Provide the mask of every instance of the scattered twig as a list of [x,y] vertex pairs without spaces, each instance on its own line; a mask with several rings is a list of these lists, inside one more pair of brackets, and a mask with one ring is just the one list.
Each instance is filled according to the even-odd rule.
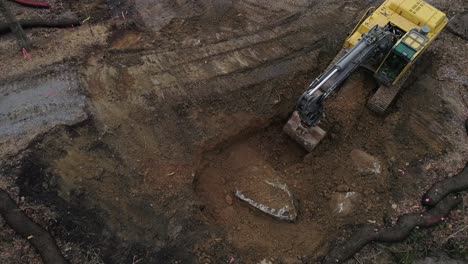
[[467,228],[468,228],[468,225],[465,226],[449,236],[444,240],[442,244],[444,244],[450,239],[454,237],[459,233],[463,231]]
[[91,19],[91,18],[89,15],[88,17],[84,19],[81,23],[83,24]]
[[142,261],[142,258],[140,258],[138,259],[136,255],[132,257],[134,258],[133,259],[132,264],[136,264]]
[[362,264],[362,261],[356,256],[354,256],[354,258],[356,261],[357,262],[359,263],[357,264]]

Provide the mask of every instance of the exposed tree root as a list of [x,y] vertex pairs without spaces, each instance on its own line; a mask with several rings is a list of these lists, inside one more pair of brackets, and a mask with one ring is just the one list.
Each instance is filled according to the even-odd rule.
[[37,250],[45,264],[65,264],[67,262],[61,253],[54,240],[48,232],[28,218],[17,206],[15,202],[6,191],[0,189],[0,215],[4,218],[6,222],[12,229],[30,242]]
[[399,242],[406,238],[415,227],[430,227],[444,220],[451,210],[461,202],[461,198],[454,195],[448,195],[431,209],[423,213],[418,213],[406,214],[400,217],[394,227],[387,228],[379,231],[377,225],[365,225],[354,233],[343,245],[339,245],[333,248],[324,259],[322,263],[326,264],[337,263],[341,263],[350,258],[370,242]]
[[[78,26],[82,23],[76,18],[63,18],[52,20],[47,20],[39,18],[33,18],[35,19],[18,20],[19,24],[24,28],[45,27],[64,28],[69,27]],[[0,34],[8,33],[10,30],[9,25],[5,23],[0,23]]]
[[422,199],[422,204],[426,206],[433,206],[435,205],[446,196],[451,193],[458,192],[463,190],[468,189],[468,162],[462,171],[454,177],[448,178],[433,185],[424,195]]
[[468,136],[468,117],[465,121],[465,129],[467,133]]

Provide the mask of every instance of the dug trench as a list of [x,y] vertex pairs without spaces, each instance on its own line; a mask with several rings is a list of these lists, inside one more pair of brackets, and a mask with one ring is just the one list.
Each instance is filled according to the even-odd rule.
[[[328,132],[328,136],[310,155],[281,131],[287,116],[252,122],[241,131],[223,133],[230,136],[219,142],[202,146],[194,165],[186,169],[191,171],[194,193],[179,193],[173,204],[157,205],[166,208],[175,208],[171,216],[154,210],[152,203],[159,199],[154,193],[145,195],[138,186],[147,184],[140,163],[130,164],[116,151],[93,121],[87,121],[77,126],[56,128],[33,146],[22,160],[19,172],[7,171],[18,175],[19,195],[54,207],[60,215],[59,222],[51,229],[68,240],[96,247],[106,263],[127,263],[136,257],[146,262],[179,260],[185,263],[192,261],[202,263],[225,261],[231,255],[241,263],[253,263],[262,259],[272,259],[281,263],[305,261],[324,254],[332,237],[336,237],[344,227],[370,221],[378,223],[388,221],[397,214],[391,206],[402,196],[412,194],[404,179],[400,179],[394,166],[407,166],[405,170],[415,174],[411,181],[418,181],[420,161],[410,166],[398,164],[415,154],[400,155],[397,159],[391,152],[382,148],[382,138],[394,139],[385,143],[388,149],[405,149],[408,141],[418,140],[413,151],[423,153],[430,150],[431,156],[447,154],[449,145],[409,134],[402,135],[395,121],[388,122],[366,110],[365,103],[375,89],[375,83],[363,70],[352,76],[327,109],[330,114],[322,125]],[[294,223],[280,221],[255,210],[236,198],[235,193],[240,184],[257,184],[251,180],[258,176],[241,168],[246,166],[259,166],[259,174],[275,174],[293,193],[299,215]],[[364,150],[381,160],[379,172],[362,172],[353,161],[353,150]],[[356,194],[343,211],[338,208],[343,194]],[[192,215],[176,215],[180,205],[190,206],[181,211]],[[421,79],[417,78],[408,83],[416,90]],[[181,168],[169,168],[167,175],[173,176]],[[126,212],[129,216],[115,215],[116,210]],[[179,199],[194,199],[189,205]],[[397,108],[393,108],[391,115],[399,114]],[[146,151],[150,144],[138,151]],[[422,131],[422,135],[427,136],[428,131]],[[426,76],[425,69],[420,76]]]
[[[218,148],[205,155],[195,181],[195,189],[204,206],[202,213],[212,224],[222,226],[226,233],[227,241],[239,250],[241,256],[250,256],[246,263],[257,260],[272,258],[282,263],[297,263],[325,253],[330,238],[335,236],[344,226],[357,224],[365,220],[380,221],[387,217],[391,198],[391,175],[386,163],[382,162],[382,168],[377,172],[360,172],[360,167],[353,165],[352,157],[357,149],[364,149],[383,160],[390,160],[377,142],[386,129],[379,126],[380,118],[373,115],[365,108],[365,102],[375,89],[375,82],[364,72],[359,72],[350,79],[336,98],[336,105],[330,105],[329,110],[340,114],[328,119],[322,126],[328,131],[329,135],[310,155],[283,132],[282,128],[287,120],[282,118],[266,128]],[[279,178],[282,183],[287,185],[293,194],[299,214],[297,220],[293,223],[281,221],[259,211],[236,198],[235,193],[244,187],[253,185],[256,192],[262,192],[261,188],[268,188],[261,182],[273,176]],[[280,189],[267,198],[269,204],[282,203]]]

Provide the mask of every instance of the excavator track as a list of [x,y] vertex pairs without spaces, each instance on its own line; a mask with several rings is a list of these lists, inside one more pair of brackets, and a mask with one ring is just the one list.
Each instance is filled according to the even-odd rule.
[[368,102],[367,106],[368,106],[369,109],[378,114],[384,114],[388,109],[391,104],[398,93],[400,89],[400,88],[393,86],[394,87],[390,87],[383,85],[381,85],[377,91]]
[[368,108],[374,112],[378,114],[383,115],[388,109],[396,97],[406,81],[409,77],[414,67],[411,67],[401,78],[396,85],[390,87],[383,85],[381,85],[373,96],[369,100],[367,104]]

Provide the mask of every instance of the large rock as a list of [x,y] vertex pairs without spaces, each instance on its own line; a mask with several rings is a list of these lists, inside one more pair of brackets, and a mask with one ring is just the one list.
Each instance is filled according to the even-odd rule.
[[374,174],[376,175],[381,173],[382,169],[382,167],[380,161],[376,158],[363,151],[356,149],[352,151],[350,155],[354,165],[358,172],[362,175],[370,175]]
[[466,11],[453,17],[450,21],[448,25],[448,30],[452,33],[466,40],[468,40],[468,11]]
[[237,174],[237,180],[235,181],[236,197],[262,212],[272,216],[280,220],[289,221],[295,221],[297,217],[297,211],[293,197],[287,185],[281,181],[279,173],[275,170],[252,149],[246,146],[241,146],[232,152],[229,162],[232,162]]
[[342,216],[346,216],[352,213],[354,209],[356,204],[357,204],[361,197],[361,194],[360,194],[356,192],[338,192],[334,194],[333,194],[330,201],[330,207],[332,211],[335,215]]
[[236,197],[257,209],[278,219],[288,221],[295,221],[297,217],[297,211],[295,207],[293,197],[286,184],[282,183],[277,179],[266,179],[250,186],[246,186],[240,190],[236,190]]

